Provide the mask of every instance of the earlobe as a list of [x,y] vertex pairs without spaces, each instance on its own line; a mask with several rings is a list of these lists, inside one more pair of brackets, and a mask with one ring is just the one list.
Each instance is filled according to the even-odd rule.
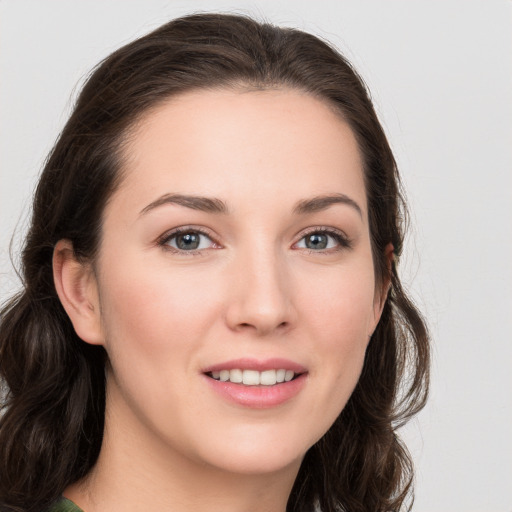
[[76,332],[81,339],[90,344],[102,345],[104,340],[101,324],[98,290],[96,277],[90,264],[79,261],[75,256],[72,243],[68,240],[60,240],[55,246],[53,254],[53,273],[56,290],[60,300],[73,325]]

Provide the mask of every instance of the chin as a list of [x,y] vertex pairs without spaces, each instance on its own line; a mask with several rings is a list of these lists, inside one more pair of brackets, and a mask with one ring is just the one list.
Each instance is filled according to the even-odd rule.
[[[317,439],[308,437],[297,437],[291,436],[289,431],[280,433],[275,430],[270,435],[266,436],[253,430],[251,433],[247,432],[243,435],[228,435],[227,442],[216,443],[212,442],[200,456],[204,460],[209,460],[211,464],[230,473],[260,475],[268,474],[291,470],[297,471],[307,451]],[[300,433],[299,429],[295,427],[295,432]]]
[[240,454],[224,459],[220,465],[217,463],[218,468],[227,472],[242,475],[262,476],[279,473],[285,471],[292,471],[297,472],[304,457],[305,452],[297,456],[293,457],[281,455],[277,455],[270,450],[269,451],[250,455],[244,454]]

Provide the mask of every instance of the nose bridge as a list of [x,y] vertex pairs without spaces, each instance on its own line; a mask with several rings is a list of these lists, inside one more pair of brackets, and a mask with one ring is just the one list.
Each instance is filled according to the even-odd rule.
[[234,272],[235,286],[236,291],[231,300],[228,313],[228,320],[232,329],[252,329],[260,335],[268,333],[276,329],[291,325],[294,321],[293,308],[291,293],[292,289],[286,265],[285,257],[275,245],[268,243],[250,243],[237,254]]

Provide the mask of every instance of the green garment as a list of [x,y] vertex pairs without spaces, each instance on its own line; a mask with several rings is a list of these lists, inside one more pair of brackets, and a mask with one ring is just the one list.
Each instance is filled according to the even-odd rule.
[[80,508],[71,501],[63,497],[55,503],[49,510],[48,512],[84,512]]

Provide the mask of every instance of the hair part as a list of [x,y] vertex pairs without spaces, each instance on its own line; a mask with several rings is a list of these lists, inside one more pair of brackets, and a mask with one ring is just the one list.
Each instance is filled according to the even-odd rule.
[[36,512],[49,506],[68,485],[84,477],[96,462],[101,447],[104,423],[106,354],[103,348],[86,344],[78,337],[60,303],[53,283],[52,260],[54,245],[63,238],[72,242],[76,258],[93,261],[101,242],[102,215],[107,202],[122,180],[123,150],[138,119],[165,100],[188,91],[216,88],[256,89],[287,88],[303,91],[330,105],[353,130],[362,155],[373,257],[377,282],[392,282],[380,321],[369,344],[361,377],[345,408],[325,436],[312,447],[305,456],[287,506],[288,512],[300,512],[317,508],[323,512],[346,511],[387,511],[404,509],[411,494],[413,474],[411,459],[395,431],[423,407],[427,396],[429,372],[429,343],[425,323],[401,286],[395,260],[390,268],[384,250],[391,242],[398,257],[402,251],[405,212],[395,160],[362,80],[340,53],[316,37],[294,29],[280,28],[241,16],[204,13],[176,19],[113,53],[94,70],[79,96],[73,112],[47,160],[35,194],[31,226],[25,242],[22,261],[23,289],[2,308],[0,331],[0,376],[7,391],[0,422],[0,509],[11,512]]

